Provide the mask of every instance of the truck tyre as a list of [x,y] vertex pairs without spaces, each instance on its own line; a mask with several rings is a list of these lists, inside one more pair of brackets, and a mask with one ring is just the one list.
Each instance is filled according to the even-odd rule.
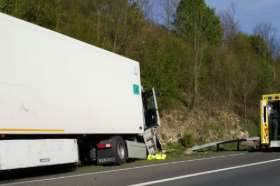
[[127,148],[125,142],[122,138],[123,137],[117,136],[116,136],[112,138],[113,154],[115,158],[115,164],[120,165],[126,162],[128,158]]

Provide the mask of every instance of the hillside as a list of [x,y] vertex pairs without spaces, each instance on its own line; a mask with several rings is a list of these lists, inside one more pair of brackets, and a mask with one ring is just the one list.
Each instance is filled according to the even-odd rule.
[[139,61],[141,66],[141,74],[144,87],[148,88],[155,87],[158,93],[160,110],[162,119],[161,137],[165,143],[176,143],[185,135],[190,135],[194,143],[200,143],[222,138],[228,138],[257,134],[258,117],[259,115],[258,106],[261,93],[279,91],[280,81],[280,61],[279,54],[275,54],[274,50],[261,34],[249,35],[241,32],[236,28],[228,32],[228,20],[217,16],[214,10],[208,7],[203,0],[182,0],[177,7],[175,18],[166,26],[156,24],[145,16],[150,9],[142,5],[143,1],[111,0],[20,0],[0,0],[0,11],[42,26]]
[[207,143],[219,140],[222,140],[249,137],[249,130],[253,136],[257,134],[257,130],[255,125],[251,123],[252,128],[248,128],[248,123],[246,127],[240,117],[232,112],[221,110],[215,110],[209,111],[205,110],[197,109],[190,111],[186,110],[186,109],[182,107],[175,110],[168,111],[164,111],[161,118],[162,126],[160,129],[160,136],[162,140],[164,145],[178,143],[178,142],[184,146],[189,147],[195,144]]

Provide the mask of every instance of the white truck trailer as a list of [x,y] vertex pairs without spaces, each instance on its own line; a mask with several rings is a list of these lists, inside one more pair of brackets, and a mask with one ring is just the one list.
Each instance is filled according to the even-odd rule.
[[154,90],[144,92],[141,84],[139,63],[135,61],[41,27],[4,14],[0,13],[0,142],[0,171],[21,168],[82,162],[89,163],[95,162],[99,164],[110,163],[122,164],[129,158],[146,158],[147,153],[152,154],[158,150],[159,144],[155,134],[155,128],[160,125],[157,104]]

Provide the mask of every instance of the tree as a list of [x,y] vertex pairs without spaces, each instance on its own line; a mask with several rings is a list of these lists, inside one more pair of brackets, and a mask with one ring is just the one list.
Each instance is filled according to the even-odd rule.
[[174,29],[173,28],[173,24],[175,17],[176,13],[176,9],[180,1],[181,0],[163,0],[160,2],[163,9],[164,10],[162,18],[163,18],[164,22],[164,24],[168,30]]
[[266,55],[268,55],[267,57],[271,56],[270,55],[274,58],[278,56],[279,54],[279,46],[277,42],[276,32],[277,32],[275,28],[273,27],[271,23],[261,23],[257,25],[256,25],[254,29],[254,35],[261,37],[267,44],[269,48],[270,52],[271,53]]
[[250,41],[251,45],[254,50],[255,53],[264,59],[268,61],[271,59],[269,59],[270,55],[270,51],[269,47],[267,43],[261,36],[255,35],[254,37],[254,35],[250,37]]
[[235,19],[235,6],[233,3],[230,8],[222,12],[221,16],[220,14],[221,23],[223,28],[224,40],[227,40],[235,34],[239,32],[239,27],[238,23]]
[[3,12],[10,14],[11,14],[13,6],[12,5],[10,1],[8,0],[1,0],[0,3],[0,11]]
[[192,93],[190,103],[191,110],[196,104],[197,98],[199,94],[199,78],[201,67],[203,61],[204,53],[208,45],[215,45],[220,43],[221,39],[222,32],[219,18],[215,14],[214,10],[208,7],[203,0],[182,0],[179,4],[177,11],[175,23],[175,27],[178,35],[186,41],[192,43],[193,56],[192,57],[193,61],[192,86]]
[[154,15],[152,9],[154,5],[154,1],[148,0],[128,0],[128,1],[133,7],[137,7],[139,10],[143,11],[143,13],[145,17],[145,18],[154,19]]

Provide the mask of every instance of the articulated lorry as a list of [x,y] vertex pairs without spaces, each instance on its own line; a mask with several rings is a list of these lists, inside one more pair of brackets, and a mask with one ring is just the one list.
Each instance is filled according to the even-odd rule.
[[145,159],[148,154],[154,154],[161,148],[156,133],[156,128],[160,126],[155,90],[145,91],[141,85],[139,63],[135,61],[41,27],[4,14],[0,13],[0,142],[0,171],[43,166],[66,164],[90,163],[105,164],[109,163],[122,164],[128,159]]

